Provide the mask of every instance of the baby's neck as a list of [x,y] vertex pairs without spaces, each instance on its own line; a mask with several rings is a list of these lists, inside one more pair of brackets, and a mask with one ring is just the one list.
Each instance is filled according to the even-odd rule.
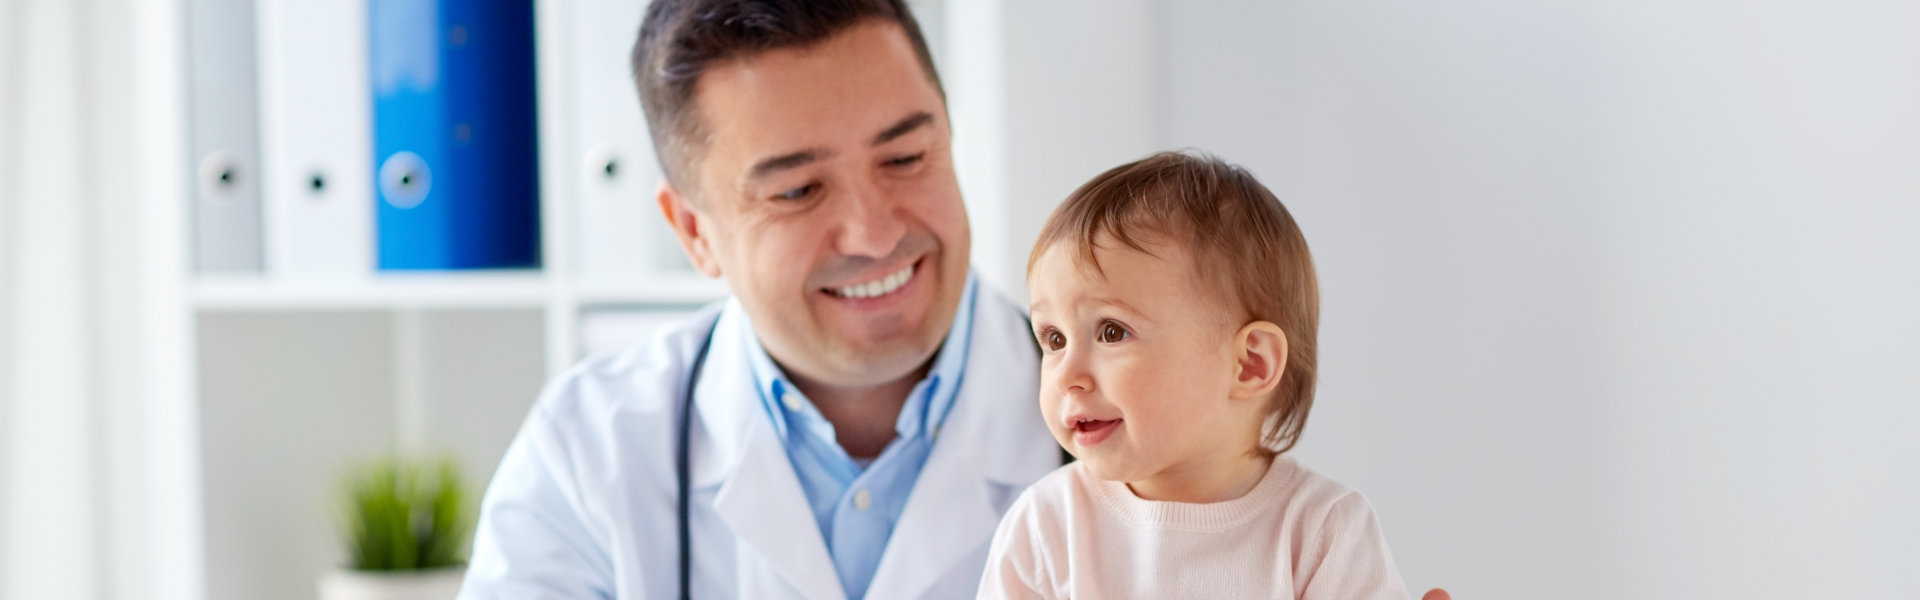
[[1213,503],[1233,500],[1244,496],[1258,486],[1275,457],[1263,453],[1253,454],[1239,454],[1195,462],[1161,472],[1147,479],[1126,483],[1136,496],[1146,500],[1191,503]]

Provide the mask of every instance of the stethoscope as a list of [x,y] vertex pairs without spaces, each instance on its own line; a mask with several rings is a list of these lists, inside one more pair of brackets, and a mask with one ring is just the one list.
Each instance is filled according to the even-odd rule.
[[[675,459],[678,494],[678,506],[677,510],[678,528],[680,596],[681,600],[690,600],[691,543],[690,528],[690,472],[689,465],[690,435],[695,390],[708,356],[719,323],[717,318],[714,326],[710,327],[691,364],[683,393]],[[1073,461],[1073,456],[1063,448],[1061,452],[1062,464]]]
[[680,599],[690,600],[691,539],[690,534],[690,477],[689,460],[691,416],[694,411],[694,394],[716,332],[718,319],[709,329],[693,360],[685,386],[678,429],[677,448],[675,459],[678,495],[677,517],[678,521]]

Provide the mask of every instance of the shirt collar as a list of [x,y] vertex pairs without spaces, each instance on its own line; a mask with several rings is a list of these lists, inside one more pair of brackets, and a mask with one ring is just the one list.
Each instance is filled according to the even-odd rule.
[[[909,392],[896,423],[896,432],[902,438],[910,438],[923,432],[937,435],[938,428],[951,410],[967,364],[977,292],[977,275],[970,270],[949,332],[937,353],[928,375]],[[762,404],[781,439],[787,439],[790,427],[804,427],[807,432],[828,441],[836,440],[833,426],[788,379],[781,368],[773,361],[758,338],[754,327],[742,327],[748,362]],[[791,406],[784,400],[790,395],[794,400]]]

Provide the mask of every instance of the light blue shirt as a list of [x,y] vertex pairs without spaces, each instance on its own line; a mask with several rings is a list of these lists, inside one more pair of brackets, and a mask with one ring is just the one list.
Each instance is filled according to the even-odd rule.
[[751,369],[764,407],[780,437],[810,505],[848,598],[863,599],[871,583],[891,535],[959,388],[968,355],[977,286],[974,274],[969,273],[951,328],[928,373],[907,395],[895,425],[896,437],[864,468],[839,445],[834,425],[789,381],[748,327],[744,328]]

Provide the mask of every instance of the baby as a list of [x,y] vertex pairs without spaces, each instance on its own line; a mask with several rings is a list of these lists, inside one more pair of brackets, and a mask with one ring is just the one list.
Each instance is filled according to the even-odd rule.
[[1245,170],[1206,156],[1164,152],[1105,172],[1079,188],[1050,216],[1031,255],[1028,273],[1033,331],[1043,351],[1039,409],[1056,437],[1079,460],[1038,481],[1015,501],[997,530],[979,595],[983,598],[1245,598],[1360,599],[1408,597],[1371,508],[1358,492],[1309,469],[1285,454],[1299,438],[1312,403],[1316,374],[1317,282],[1305,239],[1285,207]]

